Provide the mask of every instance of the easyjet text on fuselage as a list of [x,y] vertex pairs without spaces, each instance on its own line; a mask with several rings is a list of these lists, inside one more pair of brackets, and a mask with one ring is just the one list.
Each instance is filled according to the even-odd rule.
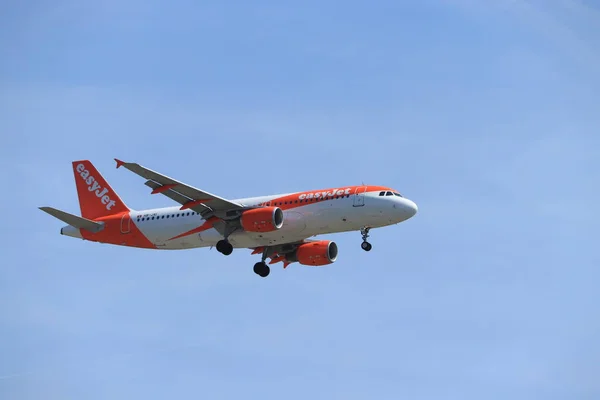
[[302,200],[306,199],[319,198],[332,197],[336,196],[349,195],[352,189],[350,187],[345,189],[334,189],[331,191],[312,192],[308,193],[303,193],[298,196],[298,199]]

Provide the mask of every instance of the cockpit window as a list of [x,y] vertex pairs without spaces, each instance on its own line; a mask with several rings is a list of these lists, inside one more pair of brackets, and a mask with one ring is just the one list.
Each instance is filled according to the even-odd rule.
[[388,191],[386,194],[386,196],[391,196],[394,194],[392,192]]
[[381,191],[379,194],[379,196],[385,196],[386,191],[385,193],[385,191]]
[[400,197],[404,197],[402,195],[396,192],[394,192],[394,195]]

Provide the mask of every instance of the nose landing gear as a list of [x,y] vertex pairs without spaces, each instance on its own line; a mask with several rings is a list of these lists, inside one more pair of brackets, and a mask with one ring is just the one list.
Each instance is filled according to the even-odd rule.
[[370,228],[368,227],[362,227],[360,231],[361,233],[363,242],[361,244],[361,248],[365,251],[369,251],[372,249],[372,245],[366,240],[369,236],[369,232]]

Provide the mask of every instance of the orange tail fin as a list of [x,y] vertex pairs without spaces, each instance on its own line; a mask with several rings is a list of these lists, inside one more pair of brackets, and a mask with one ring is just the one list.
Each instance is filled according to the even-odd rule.
[[93,219],[129,211],[129,209],[96,169],[89,160],[82,160],[72,162],[82,218]]

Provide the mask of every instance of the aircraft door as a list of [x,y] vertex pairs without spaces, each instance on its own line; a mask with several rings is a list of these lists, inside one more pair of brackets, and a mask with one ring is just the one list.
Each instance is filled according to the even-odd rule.
[[130,233],[131,226],[131,219],[129,213],[126,213],[122,216],[121,221],[121,232],[122,234],[126,234]]
[[353,206],[356,207],[364,206],[365,197],[365,193],[367,188],[366,186],[363,186],[356,188],[353,202]]

